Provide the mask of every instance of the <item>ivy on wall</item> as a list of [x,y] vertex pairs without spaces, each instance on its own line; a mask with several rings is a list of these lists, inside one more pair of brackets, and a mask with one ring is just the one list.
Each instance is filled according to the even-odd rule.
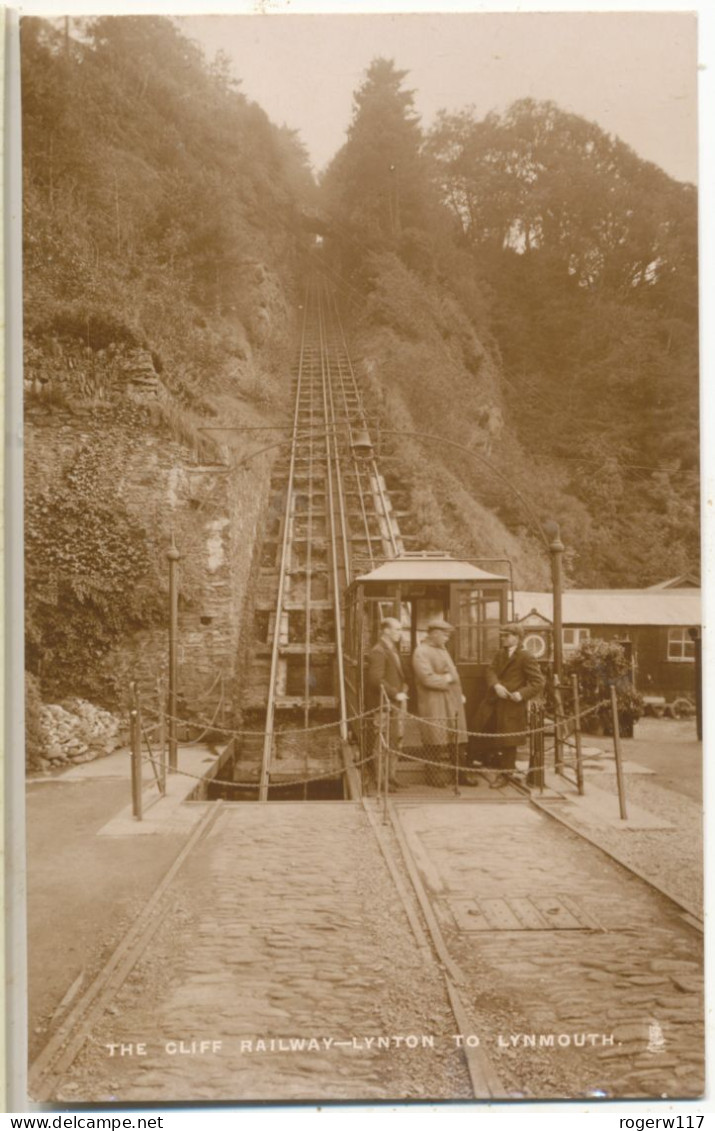
[[118,491],[111,459],[103,466],[101,445],[86,443],[67,467],[41,489],[27,494],[25,512],[27,614],[27,661],[29,670],[42,678],[44,689],[53,692],[72,685],[80,695],[92,691],[92,669],[86,664],[89,656],[95,664],[126,629],[155,623],[163,618],[163,604],[157,591],[155,568],[145,526],[129,512]]

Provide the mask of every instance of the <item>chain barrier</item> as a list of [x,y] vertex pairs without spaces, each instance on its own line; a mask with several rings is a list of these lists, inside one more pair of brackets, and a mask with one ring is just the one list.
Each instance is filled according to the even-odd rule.
[[[213,721],[204,719],[190,720],[166,714],[165,719],[186,727],[199,726],[205,728],[203,733],[214,732],[235,738],[265,736],[265,729],[253,730],[221,727],[214,725]],[[593,706],[577,714],[553,720],[538,728],[525,728],[511,732],[499,732],[499,738],[516,737],[525,737],[532,733],[547,733],[553,730],[554,726],[577,722],[608,705],[608,700],[603,700]],[[416,722],[431,726],[445,735],[456,734],[474,738],[495,738],[495,732],[476,732],[449,725],[445,719],[426,719],[406,711],[403,716]],[[340,724],[332,722],[305,727],[294,728],[273,732],[276,736],[281,735],[314,733],[336,727]],[[349,725],[375,716],[381,708],[376,708],[348,718],[344,721]]]
[[[191,721],[167,714],[165,717],[167,721],[172,721],[185,726],[203,726],[208,730],[230,736],[234,738],[264,736],[266,733],[265,729],[257,730],[245,730],[215,726],[206,720],[199,719]],[[312,733],[339,727],[339,722],[333,721],[332,722],[305,727],[287,729],[273,732],[275,736],[290,734]],[[370,718],[378,712],[379,708],[374,709],[349,717],[344,721],[348,724]]]
[[165,719],[179,722],[182,727],[187,729],[192,726],[196,726],[200,727],[199,734],[191,738],[184,739],[185,741],[193,743],[198,743],[207,735],[221,729],[215,726],[215,721],[223,707],[224,699],[222,695],[216,708],[213,720],[209,723],[204,723],[200,720],[194,722],[190,722],[186,720],[179,720],[175,716],[165,715]]
[[[541,727],[529,728],[511,732],[475,732],[449,725],[448,720],[422,718],[404,711],[402,716],[419,724],[428,725],[443,735],[459,735],[459,745],[464,745],[467,738],[501,739],[508,738],[525,738],[530,734],[553,733],[555,727],[580,720],[602,709],[609,702],[604,700],[574,715],[560,719],[552,719]],[[439,760],[408,753],[385,743],[385,752],[406,761],[445,771],[452,771],[455,755],[453,742],[433,745],[447,756]],[[217,732],[234,738],[264,736],[266,730],[244,730],[215,726],[213,721],[199,720],[193,724],[184,719],[166,714],[164,718],[165,722],[174,721],[184,726],[203,725],[202,733]],[[340,777],[345,771],[343,767],[282,782],[271,782],[271,788],[293,788]],[[276,731],[274,735],[277,741],[290,742],[291,738],[336,729],[340,723],[334,722],[287,730]],[[216,778],[209,778],[212,785],[239,790],[256,790],[259,786],[259,778],[249,781],[239,781]],[[465,762],[457,766],[459,773],[489,773],[497,768]],[[378,707],[346,719],[348,724],[374,719],[381,713]],[[352,763],[356,770],[378,761],[377,753],[373,753]],[[172,772],[199,782],[207,781],[206,774],[196,774],[176,768]],[[163,764],[154,757],[145,757],[140,760],[152,765],[154,773]],[[148,747],[148,736],[160,728],[158,723],[142,729]],[[566,739],[564,743],[574,750],[575,744]],[[552,748],[545,748],[544,755],[553,752]],[[524,771],[509,771],[518,776]],[[567,764],[570,768],[573,764],[570,759]]]
[[[200,782],[209,781],[212,785],[216,785],[240,789],[258,789],[260,783],[258,776],[254,781],[237,782],[229,779],[209,778],[205,775],[195,774],[178,768],[171,771],[172,775],[185,777]],[[342,776],[346,772],[343,767],[305,778],[292,778],[287,782],[270,782],[271,788],[288,788]],[[358,768],[375,760],[376,755],[371,755],[366,758],[353,762],[351,766]],[[140,761],[148,764],[161,765],[155,758],[143,756]]]
[[526,738],[529,734],[538,733],[550,733],[557,725],[561,726],[572,722],[576,722],[601,709],[604,705],[608,705],[608,700],[603,700],[592,707],[580,712],[579,714],[552,720],[541,727],[531,728],[527,727],[513,732],[475,732],[459,727],[450,726],[446,720],[438,718],[432,719],[427,719],[405,712],[405,717],[430,726],[440,733],[479,738],[493,739],[497,737],[501,739],[512,737],[519,737]]

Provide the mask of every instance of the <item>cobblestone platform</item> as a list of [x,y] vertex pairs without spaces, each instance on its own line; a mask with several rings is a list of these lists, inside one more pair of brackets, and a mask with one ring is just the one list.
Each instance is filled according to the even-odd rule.
[[453,1038],[454,1024],[441,974],[428,952],[418,947],[363,808],[349,803],[301,803],[227,806],[180,876],[166,924],[107,1014],[92,1032],[91,1043],[61,1084],[57,1098],[75,1101],[304,1100],[403,1098],[469,1098],[471,1094],[463,1056]]
[[364,808],[346,801],[227,805],[174,881],[164,923],[108,1011],[92,1026],[89,1042],[60,1083],[53,1098],[69,1102],[204,1100],[340,1100],[465,1099],[471,1097],[464,1042],[477,1043],[499,1073],[505,1097],[692,1097],[703,1092],[701,937],[666,900],[575,835],[524,804],[419,802],[405,799],[392,808],[452,959],[464,974],[458,990],[464,1007],[460,1032],[445,991],[444,970],[420,929],[412,929],[402,898],[414,903],[393,829],[379,825],[396,870],[391,875]]
[[[466,974],[476,1031],[500,1075],[517,1093],[538,1096],[694,1097],[703,1094],[703,1042],[702,937],[682,919],[672,904],[579,838],[530,807],[503,806],[464,807],[400,802],[396,809],[451,953]],[[541,919],[552,910],[556,920],[552,929],[543,929],[534,915],[541,908]]]

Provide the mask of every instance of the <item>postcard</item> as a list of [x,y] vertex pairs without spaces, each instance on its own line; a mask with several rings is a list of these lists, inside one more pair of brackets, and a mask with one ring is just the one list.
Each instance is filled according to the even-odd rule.
[[697,13],[684,11],[75,13],[24,11],[17,41],[22,221],[22,432],[10,432],[23,485],[26,929],[25,1049],[14,1071],[35,1110],[120,1105],[384,1102],[701,1101],[704,1090]]

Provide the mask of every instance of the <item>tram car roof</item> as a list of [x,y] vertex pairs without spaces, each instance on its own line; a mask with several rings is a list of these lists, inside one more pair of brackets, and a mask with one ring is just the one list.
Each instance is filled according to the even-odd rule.
[[460,581],[495,582],[508,582],[509,578],[504,575],[491,573],[479,568],[468,561],[454,559],[444,553],[439,555],[402,555],[384,562],[370,571],[355,578],[353,584],[371,582],[416,582],[435,581],[456,582]]

